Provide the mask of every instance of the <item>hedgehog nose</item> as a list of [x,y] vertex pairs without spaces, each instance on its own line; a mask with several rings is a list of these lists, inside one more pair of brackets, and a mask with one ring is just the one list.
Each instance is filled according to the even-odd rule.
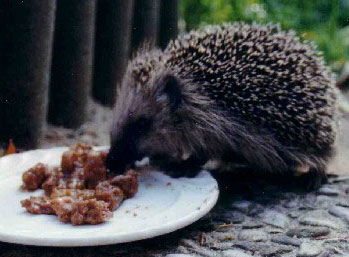
[[121,174],[125,167],[125,163],[121,163],[117,157],[118,156],[114,156],[110,151],[107,155],[106,162],[106,166],[109,171],[115,174]]
[[117,148],[118,150],[114,149],[116,148],[111,148],[111,149],[107,155],[106,162],[106,166],[109,171],[115,174],[120,174],[124,173],[125,170],[129,168],[133,168],[138,157],[137,153],[133,148],[131,152],[127,149]]

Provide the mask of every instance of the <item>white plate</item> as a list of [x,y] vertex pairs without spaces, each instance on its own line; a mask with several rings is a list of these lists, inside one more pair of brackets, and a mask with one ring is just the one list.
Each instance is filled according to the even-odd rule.
[[208,172],[204,171],[194,178],[185,178],[173,179],[159,172],[154,171],[145,173],[139,176],[139,190],[134,198],[124,201],[120,208],[114,212],[114,217],[106,223],[95,225],[74,226],[62,223],[54,215],[35,215],[27,213],[20,205],[20,200],[27,198],[31,195],[44,194],[41,190],[35,193],[21,192],[19,188],[21,184],[21,176],[23,172],[37,163],[41,162],[51,165],[59,165],[61,154],[68,148],[53,148],[55,149],[28,151],[24,153],[11,155],[0,158],[0,241],[30,245],[47,246],[87,246],[113,244],[149,238],[168,233],[188,225],[194,222],[209,212],[216,202],[219,194],[217,183]]

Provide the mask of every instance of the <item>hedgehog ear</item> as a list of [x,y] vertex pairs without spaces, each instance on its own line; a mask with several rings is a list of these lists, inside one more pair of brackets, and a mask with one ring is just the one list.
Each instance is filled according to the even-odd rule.
[[182,95],[180,81],[175,77],[171,75],[167,75],[164,80],[163,87],[163,93],[166,95],[169,102],[170,109],[173,113],[179,107],[182,102]]

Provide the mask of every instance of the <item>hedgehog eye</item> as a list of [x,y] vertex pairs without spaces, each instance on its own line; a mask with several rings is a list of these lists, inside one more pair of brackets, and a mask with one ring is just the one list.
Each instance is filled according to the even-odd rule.
[[150,118],[142,117],[140,118],[136,121],[137,126],[141,131],[148,130],[150,127],[152,123],[152,120]]
[[124,129],[125,132],[124,137],[129,139],[130,141],[135,140],[136,140],[140,137],[149,133],[150,129],[152,125],[152,119],[145,117],[141,117],[129,123],[128,123]]

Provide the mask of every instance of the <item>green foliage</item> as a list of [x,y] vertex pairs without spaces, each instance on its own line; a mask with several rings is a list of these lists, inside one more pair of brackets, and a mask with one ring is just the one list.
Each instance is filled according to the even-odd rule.
[[318,46],[319,50],[323,51],[326,60],[334,70],[340,69],[349,59],[349,0],[246,0],[182,0],[180,6],[181,16],[185,23],[187,30],[195,29],[206,24],[219,24],[223,22],[237,21],[266,23],[271,22],[280,24],[282,28],[287,30],[291,29],[296,31],[303,39],[315,41]]

